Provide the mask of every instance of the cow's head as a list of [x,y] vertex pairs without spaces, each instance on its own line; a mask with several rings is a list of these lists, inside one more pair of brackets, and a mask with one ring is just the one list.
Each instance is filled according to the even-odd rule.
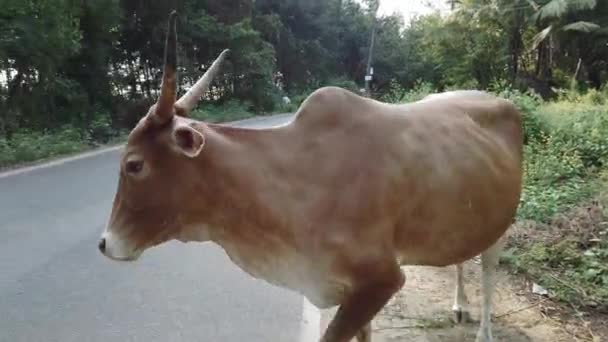
[[206,91],[229,50],[223,51],[199,81],[185,94],[177,100],[177,50],[176,13],[172,12],[169,18],[169,25],[165,48],[165,61],[160,95],[157,101],[131,132],[120,160],[120,172],[117,192],[114,199],[111,215],[107,227],[103,233],[99,245],[100,251],[108,257],[117,260],[135,260],[146,249],[172,239],[182,239],[185,231],[196,222],[188,212],[189,207],[196,198],[196,189],[189,180],[193,179],[200,169],[195,161],[205,146],[204,124],[190,119],[186,117]]

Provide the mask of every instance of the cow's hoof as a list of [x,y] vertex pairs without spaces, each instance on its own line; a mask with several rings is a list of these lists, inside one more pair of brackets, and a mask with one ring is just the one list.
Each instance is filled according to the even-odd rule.
[[469,312],[460,308],[456,309],[453,309],[453,317],[454,321],[456,324],[460,324],[464,323],[471,322],[471,317]]

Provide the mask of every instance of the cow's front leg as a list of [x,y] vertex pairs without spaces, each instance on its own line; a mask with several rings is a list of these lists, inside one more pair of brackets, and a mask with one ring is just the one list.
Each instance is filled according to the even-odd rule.
[[371,322],[367,324],[361,329],[360,329],[356,336],[356,342],[371,342]]
[[368,326],[373,318],[384,306],[390,299],[403,285],[405,281],[405,276],[396,264],[392,265],[382,272],[378,271],[378,263],[365,268],[365,272],[357,272],[359,276],[355,279],[360,282],[354,285],[353,290],[350,294],[340,306],[336,314],[326,330],[321,342],[350,342],[354,337]]

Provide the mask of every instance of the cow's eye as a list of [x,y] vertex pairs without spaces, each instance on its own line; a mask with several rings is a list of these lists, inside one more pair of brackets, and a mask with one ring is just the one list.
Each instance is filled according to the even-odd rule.
[[125,166],[126,172],[130,174],[136,174],[140,172],[143,168],[143,160],[131,160],[127,162]]

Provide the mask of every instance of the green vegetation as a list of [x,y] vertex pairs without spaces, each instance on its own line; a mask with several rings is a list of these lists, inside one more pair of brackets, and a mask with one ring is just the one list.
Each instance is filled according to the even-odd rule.
[[[566,303],[570,303],[579,307],[590,308],[605,312],[608,310],[608,244],[605,240],[606,228],[604,227],[603,235],[604,239],[597,242],[584,241],[581,237],[588,234],[573,234],[569,236],[564,233],[568,232],[573,233],[570,229],[563,228],[561,233],[556,229],[552,229],[558,236],[541,242],[522,243],[508,252],[504,259],[513,269],[526,275],[553,293],[556,298]],[[591,226],[586,228],[593,229],[596,227]],[[596,229],[595,233],[603,233]]]
[[78,131],[70,127],[66,127],[50,132],[34,132],[23,130],[14,134],[10,142],[4,139],[0,140],[0,166],[10,165],[19,162],[27,162],[63,154],[67,154],[81,151],[87,143]]
[[608,165],[608,142],[606,138],[608,131],[608,107],[604,105],[584,102],[557,102],[541,106],[534,112],[535,118],[534,126],[531,130],[533,135],[529,139],[525,148],[526,160],[526,180],[524,196],[519,214],[523,218],[542,222],[559,212],[588,197],[598,187],[587,180],[596,177],[597,172]]
[[203,104],[196,110],[191,113],[192,117],[198,120],[202,120],[215,123],[229,121],[234,121],[254,116],[255,114],[242,104],[234,100],[231,100],[221,105],[215,104]]
[[0,168],[17,165],[80,152],[106,144],[112,144],[121,141],[126,137],[127,130],[114,130],[110,125],[109,118],[104,116],[97,116],[91,123],[87,129],[81,129],[77,128],[73,125],[67,124],[60,127],[47,130],[37,130],[21,129],[13,133],[9,139],[0,136]]
[[606,175],[608,161],[608,106],[596,97],[588,94],[539,106],[533,114],[535,118],[533,133],[525,149],[526,157],[526,177],[522,202],[519,212],[520,220],[532,220],[523,236],[516,234],[506,260],[517,271],[525,273],[537,282],[554,293],[555,297],[563,301],[577,305],[608,311],[608,218],[606,194],[608,190]]

